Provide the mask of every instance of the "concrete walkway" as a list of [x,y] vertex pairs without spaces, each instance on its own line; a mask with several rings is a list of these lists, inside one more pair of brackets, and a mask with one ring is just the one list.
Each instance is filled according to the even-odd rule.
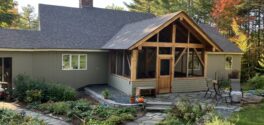
[[147,112],[145,115],[139,118],[132,122],[126,123],[126,125],[155,125],[159,123],[166,118],[166,114],[165,113],[153,112]]
[[15,110],[15,111],[19,113],[24,112],[26,116],[27,116],[41,120],[42,120],[49,125],[71,125],[71,124],[61,120],[53,118],[49,116],[39,113],[35,112],[25,109],[17,107]]

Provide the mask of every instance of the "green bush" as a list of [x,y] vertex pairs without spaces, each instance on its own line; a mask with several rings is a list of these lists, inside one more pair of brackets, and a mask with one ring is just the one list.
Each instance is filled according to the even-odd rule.
[[41,100],[42,95],[42,91],[40,90],[27,90],[26,93],[26,97],[25,102],[31,103],[34,102],[40,102]]
[[19,125],[17,124],[26,125],[46,125],[46,123],[44,121],[36,119],[31,117],[23,116],[11,110],[4,109],[0,109],[0,124],[3,125]]
[[50,103],[40,104],[38,107],[38,109],[43,111],[47,111],[54,114],[59,115],[64,115],[68,113],[66,112],[70,110],[70,104],[66,102],[57,102],[55,103]]
[[252,85],[255,89],[264,89],[264,75],[259,76],[261,75],[257,75],[255,76],[247,82]]
[[106,89],[102,91],[102,94],[105,99],[108,99],[110,95],[109,91],[110,90]]
[[[28,96],[31,101],[32,97],[32,93],[33,95],[35,94],[34,91],[37,90],[41,91],[41,97],[37,97],[40,98],[41,102],[54,101],[62,101],[75,100],[76,96],[76,91],[72,88],[68,86],[60,84],[53,83],[49,83],[44,81],[31,79],[29,76],[23,75],[18,75],[15,80],[15,86],[14,93],[15,97],[17,97],[19,101],[26,101]],[[36,100],[33,99],[31,102]],[[27,94],[28,91],[28,95]]]
[[212,119],[213,120],[207,121],[206,120],[205,125],[236,125],[226,120],[220,118],[216,116]]
[[178,101],[172,109],[168,111],[168,113],[167,118],[160,124],[172,124],[176,123],[187,124],[192,124],[196,122],[203,116],[213,111],[213,107],[211,105],[207,105],[202,108],[201,104],[197,103],[192,103],[188,100],[182,99],[179,101]]

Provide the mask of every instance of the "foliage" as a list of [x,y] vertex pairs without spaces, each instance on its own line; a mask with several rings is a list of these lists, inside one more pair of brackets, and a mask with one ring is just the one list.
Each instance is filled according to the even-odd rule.
[[102,91],[102,94],[105,99],[108,99],[110,95],[109,91],[110,90],[106,89]]
[[236,125],[232,123],[231,122],[220,118],[216,116],[211,120],[210,121],[206,121],[205,125]]
[[39,22],[37,17],[35,13],[34,12],[35,10],[33,6],[29,5],[28,5],[24,7],[22,7],[22,11],[24,12],[20,13],[20,17],[17,25],[20,27],[18,28],[25,29],[29,29],[38,30],[39,26]]
[[183,124],[192,124],[198,121],[200,118],[208,113],[213,112],[213,108],[214,109],[211,105],[206,105],[203,109],[201,104],[194,104],[192,103],[188,100],[183,99],[179,101],[178,101],[174,107],[168,112],[168,117],[161,123],[159,124],[174,124],[178,123]]
[[256,89],[264,89],[264,75],[256,75],[256,76],[249,80],[248,83]]
[[23,116],[19,114],[14,111],[5,109],[0,109],[0,121],[1,125],[19,125],[17,124],[26,125],[46,125],[46,123],[44,121],[36,119],[31,117]]
[[1,0],[0,3],[0,27],[11,27],[11,26],[13,22],[17,17],[17,10],[13,7],[15,7],[15,4],[13,0]]
[[264,68],[264,54],[261,54],[260,59],[258,61],[259,65],[263,68]]
[[30,103],[35,102],[40,102],[41,100],[42,95],[42,91],[40,90],[27,90],[26,93],[25,103],[26,102]]
[[212,7],[213,1],[214,0],[191,0],[187,1],[179,0],[134,0],[130,3],[125,3],[125,4],[129,9],[130,11],[139,12],[147,12],[151,13],[155,15],[162,15],[179,11],[183,10],[184,11],[188,13],[195,21],[200,22],[206,23],[211,22],[210,12]]
[[68,86],[60,84],[50,83],[43,81],[31,79],[29,76],[23,75],[18,75],[15,80],[15,83],[14,81],[16,88],[15,86],[14,93],[16,97],[17,97],[19,101],[26,101],[27,95],[27,91],[29,96],[30,94],[30,92],[34,92],[36,90],[41,91],[41,102],[54,101],[61,101],[74,100],[76,97],[76,91],[72,88]]
[[230,119],[228,119],[232,122],[236,123],[238,125],[259,125],[263,123],[264,123],[264,116],[263,118],[264,110],[264,103],[260,103],[262,104],[252,105],[250,105],[243,107],[243,109],[238,112],[233,113]]
[[103,105],[91,106],[91,105],[88,101],[84,99],[80,99],[80,100],[73,101],[57,102],[52,102],[41,104],[35,107],[37,109],[41,111],[51,113],[57,115],[63,115],[69,117],[67,118],[72,118],[74,114],[75,115],[85,120],[87,124],[112,125],[115,125],[120,123],[124,121],[130,121],[135,119],[135,117],[134,117],[137,112],[135,108],[124,108],[118,107],[120,108],[101,106]]
[[240,30],[239,25],[238,25],[236,20],[234,19],[233,18],[231,26],[233,31],[235,35],[231,38],[229,39],[236,44],[241,50],[241,51],[246,52],[247,52],[250,46],[250,43],[249,45],[247,35]]
[[106,7],[107,9],[118,10],[124,10],[124,8],[116,5],[114,4],[110,5],[107,5]]

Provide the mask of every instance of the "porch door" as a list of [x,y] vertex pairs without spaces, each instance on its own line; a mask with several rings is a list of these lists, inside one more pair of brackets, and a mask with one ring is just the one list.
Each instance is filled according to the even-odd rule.
[[158,80],[158,93],[170,93],[171,91],[171,86],[172,68],[171,70],[172,66],[172,61],[173,61],[171,57],[160,57],[158,60],[158,71],[157,69],[158,75],[157,73],[158,77],[157,76]]

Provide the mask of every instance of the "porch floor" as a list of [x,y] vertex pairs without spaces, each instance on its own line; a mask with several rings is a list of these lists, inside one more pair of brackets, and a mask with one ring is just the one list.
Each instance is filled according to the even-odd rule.
[[125,93],[106,84],[99,84],[97,85],[91,85],[87,86],[87,87],[95,92],[100,95],[102,94],[102,90],[103,92],[106,88],[109,92],[109,99],[119,103],[124,103],[129,104],[129,99],[130,99],[129,95],[128,95]]

